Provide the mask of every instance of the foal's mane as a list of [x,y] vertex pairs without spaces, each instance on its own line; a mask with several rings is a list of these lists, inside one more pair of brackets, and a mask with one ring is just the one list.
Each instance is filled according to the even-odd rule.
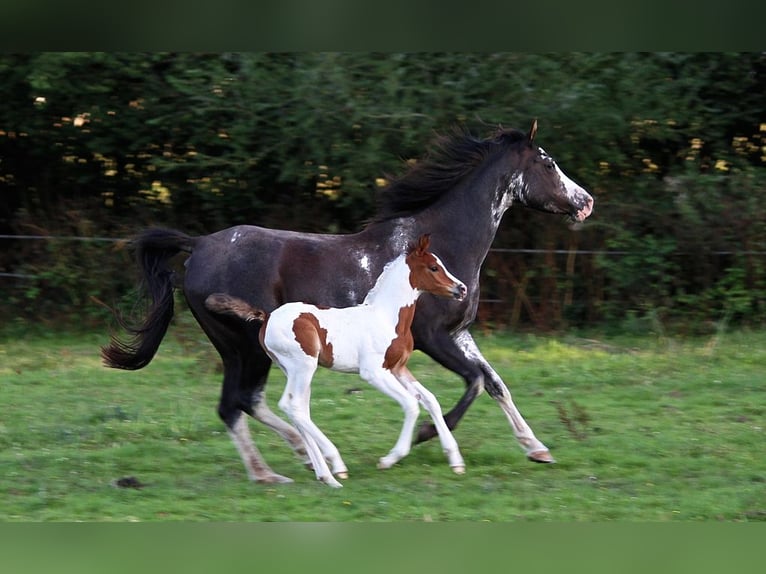
[[504,149],[525,139],[527,135],[518,130],[498,127],[492,136],[486,139],[477,138],[464,128],[458,127],[446,134],[437,135],[423,158],[416,161],[413,166],[402,175],[397,177],[387,177],[392,182],[379,192],[377,198],[377,212],[372,221],[377,222],[415,214],[431,205],[494,152],[500,149]]

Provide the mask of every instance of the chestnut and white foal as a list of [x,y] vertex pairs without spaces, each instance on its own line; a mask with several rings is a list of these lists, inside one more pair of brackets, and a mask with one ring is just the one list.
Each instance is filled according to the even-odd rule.
[[419,382],[405,366],[413,350],[413,338],[410,330],[418,297],[423,292],[460,300],[466,296],[466,286],[447,271],[439,258],[429,251],[430,236],[424,234],[415,246],[387,264],[362,304],[346,308],[323,308],[299,302],[283,304],[269,315],[240,299],[221,293],[211,294],[204,303],[212,311],[236,316],[247,321],[261,320],[260,341],[267,353],[286,374],[287,382],[279,404],[302,436],[317,479],[335,487],[343,486],[334,477],[347,478],[348,472],[337,448],[310,418],[310,384],[318,365],[337,371],[357,373],[372,385],[399,402],[404,411],[404,420],[400,435],[392,450],[379,460],[378,468],[389,468],[409,453],[420,402],[432,418],[451,468],[460,475],[464,472],[465,466],[456,441],[444,422],[440,405],[434,395]]

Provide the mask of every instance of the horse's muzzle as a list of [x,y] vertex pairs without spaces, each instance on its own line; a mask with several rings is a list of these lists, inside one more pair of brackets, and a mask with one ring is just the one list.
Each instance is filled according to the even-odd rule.
[[572,216],[576,221],[581,222],[585,220],[592,212],[594,203],[594,199],[589,195],[584,196],[583,206],[579,210],[575,212]]

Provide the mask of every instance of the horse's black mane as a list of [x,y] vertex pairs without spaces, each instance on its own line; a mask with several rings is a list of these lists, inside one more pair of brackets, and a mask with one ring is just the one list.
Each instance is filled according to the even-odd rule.
[[377,212],[372,221],[383,221],[395,218],[408,216],[418,212],[432,204],[484,160],[494,151],[516,143],[524,139],[527,135],[518,130],[498,128],[493,135],[486,139],[480,139],[472,135],[465,128],[455,128],[450,134],[438,135],[424,157],[416,162],[411,168],[399,177],[388,177],[391,183],[379,191],[377,198]]

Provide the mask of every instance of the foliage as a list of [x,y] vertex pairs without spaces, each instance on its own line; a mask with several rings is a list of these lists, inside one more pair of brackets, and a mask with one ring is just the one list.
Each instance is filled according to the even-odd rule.
[[[481,310],[495,325],[531,325],[543,329],[619,320],[635,314],[660,313],[664,318],[700,324],[726,318],[760,325],[764,317],[765,211],[760,204],[764,184],[766,57],[760,53],[589,53],[525,54],[503,53],[34,53],[0,55],[0,77],[5,91],[0,106],[0,234],[46,233],[123,237],[154,223],[201,234],[242,222],[309,231],[345,232],[358,230],[373,213],[375,192],[388,175],[423,153],[434,132],[464,123],[482,136],[497,123],[525,129],[533,118],[539,118],[539,141],[569,175],[594,193],[596,210],[586,224],[569,228],[557,218],[517,209],[510,210],[494,245],[501,248],[560,250],[566,254],[518,253],[490,257],[486,269],[486,298],[503,300]],[[79,261],[62,242],[42,250],[1,239],[0,272],[36,271],[39,280],[14,282],[0,305],[2,316],[13,315],[23,301],[28,313],[70,315],[95,312],[84,293],[126,294],[125,259],[100,258],[99,273],[72,268]],[[88,229],[63,217],[77,212]],[[593,255],[602,250],[630,251],[625,255]],[[57,277],[62,265],[71,270],[70,277]],[[66,282],[69,296],[54,293]],[[50,267],[50,256],[65,263]],[[91,282],[77,286],[75,276]],[[99,280],[110,284],[93,290]]]

